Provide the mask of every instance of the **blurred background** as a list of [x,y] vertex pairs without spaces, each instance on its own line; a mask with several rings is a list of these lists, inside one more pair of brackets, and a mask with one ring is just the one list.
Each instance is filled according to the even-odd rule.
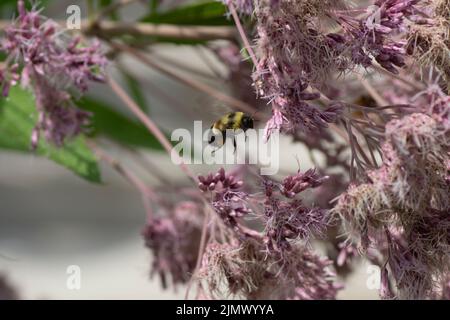
[[[47,159],[32,155],[1,150],[0,158],[0,272],[17,291],[19,298],[28,299],[170,299],[183,298],[185,288],[162,290],[158,277],[150,279],[149,274],[151,259],[149,251],[145,248],[141,233],[146,217],[139,193],[107,165],[101,164],[102,184],[91,184]],[[120,61],[128,72],[138,79],[153,118],[166,133],[176,128],[192,128],[193,120],[206,120],[207,113],[198,111],[215,102],[203,94],[186,87],[146,67],[133,59]],[[165,44],[153,47],[159,56],[197,70],[199,81],[220,74],[226,79],[226,69],[216,57],[202,47]],[[362,263],[347,281],[347,287],[338,297],[345,299],[377,299],[377,290],[368,289],[367,265]],[[146,148],[138,151],[153,164],[153,171],[162,172],[169,181],[188,184],[185,176],[171,162],[167,154]],[[282,139],[281,144],[284,170],[296,171],[299,159],[303,171],[313,166],[303,146],[291,143],[290,139]],[[90,96],[108,103],[112,107],[128,116],[127,112],[106,86],[96,84],[90,91]],[[46,1],[44,14],[58,20],[64,19],[67,6],[74,1]],[[134,3],[119,11],[123,20],[134,21],[143,14],[146,3]],[[69,277],[68,268],[73,265],[79,266],[81,273],[81,286],[79,290],[68,289],[67,282]],[[106,144],[107,151],[125,164],[129,162],[130,153],[124,152],[112,144]],[[210,85],[226,92],[231,90],[229,80],[217,81],[207,80]],[[139,166],[132,168],[141,174],[143,179],[150,185],[161,184]],[[6,20],[11,17],[15,0],[11,6],[2,6],[1,17]],[[110,71],[121,84],[127,83],[115,66],[110,66]],[[85,1],[75,1],[80,6],[83,18],[87,17]],[[214,171],[207,167],[192,166],[196,173]],[[180,109],[195,111],[179,113],[180,108],[169,108],[170,104],[186,106]]]

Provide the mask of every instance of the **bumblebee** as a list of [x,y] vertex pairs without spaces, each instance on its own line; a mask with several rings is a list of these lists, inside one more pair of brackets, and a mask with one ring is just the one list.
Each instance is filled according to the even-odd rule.
[[376,101],[369,95],[361,95],[353,102],[358,105],[372,108],[376,108],[378,106]]
[[[375,108],[378,106],[375,100],[369,95],[361,95],[352,102],[357,105],[371,108]],[[353,117],[363,119],[364,117],[363,113],[359,110],[356,110],[352,112],[352,115]]]
[[[227,136],[226,131],[229,130],[236,130],[240,129],[245,132],[246,130],[254,128],[254,122],[253,118],[249,115],[243,112],[230,112],[222,117],[214,123],[212,124],[211,129],[214,134],[210,136],[208,143],[216,145],[219,148],[225,144]],[[216,134],[222,134],[222,141],[220,142],[216,138]],[[233,141],[234,150],[236,150],[236,141],[234,137],[232,137]]]

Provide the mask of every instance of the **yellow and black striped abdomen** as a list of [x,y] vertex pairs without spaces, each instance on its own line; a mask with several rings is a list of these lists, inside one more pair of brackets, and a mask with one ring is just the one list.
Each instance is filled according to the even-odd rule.
[[[253,119],[245,113],[241,112],[232,112],[227,114],[215,122],[211,127],[216,135],[218,130],[222,135],[222,141],[224,145],[226,136],[226,130],[235,130],[240,129],[244,131],[250,128],[253,128]],[[216,142],[217,145],[218,143],[213,135],[208,142],[211,143]]]
[[242,112],[232,112],[227,114],[218,120],[213,124],[211,128],[213,128],[217,129],[221,131],[229,129],[237,129],[242,127],[242,118],[244,117],[244,113]]

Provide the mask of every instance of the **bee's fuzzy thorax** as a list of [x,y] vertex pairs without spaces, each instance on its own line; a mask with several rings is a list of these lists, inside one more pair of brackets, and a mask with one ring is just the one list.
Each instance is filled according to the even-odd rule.
[[[252,117],[248,115],[243,112],[231,112],[226,114],[214,123],[210,128],[217,130],[221,132],[223,139],[223,143],[225,143],[226,137],[226,130],[236,130],[240,129],[244,131],[249,130],[247,129],[253,128],[253,121]],[[208,143],[216,141],[212,136]]]

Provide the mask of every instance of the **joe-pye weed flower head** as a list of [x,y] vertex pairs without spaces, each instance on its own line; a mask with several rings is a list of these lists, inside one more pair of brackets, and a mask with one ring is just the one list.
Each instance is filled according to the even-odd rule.
[[253,77],[257,95],[272,103],[272,117],[266,125],[266,136],[270,135],[271,131],[279,129],[285,132],[304,131],[315,131],[327,127],[327,123],[336,121],[340,110],[339,105],[329,106],[323,109],[313,104],[312,100],[318,99],[321,95],[307,90],[310,84],[319,85],[335,66],[333,53],[330,49],[325,36],[319,32],[318,19],[326,14],[327,10],[341,5],[341,1],[292,1],[284,0],[272,6],[270,1],[258,1],[256,10],[258,39],[256,52],[259,60]]
[[[42,131],[46,140],[57,146],[61,146],[67,138],[73,137],[80,133],[89,122],[89,113],[76,108],[72,101],[72,94],[67,90],[74,88],[84,93],[87,89],[89,81],[103,81],[103,70],[106,64],[106,59],[102,53],[99,42],[95,42],[90,46],[82,45],[79,37],[70,37],[53,21],[44,17],[36,7],[28,11],[23,0],[18,0],[18,7],[19,14],[16,20],[5,29],[5,36],[1,43],[1,48],[7,55],[5,68],[0,73],[0,86],[3,86],[3,95],[7,96],[9,87],[20,81],[22,86],[30,89],[34,92],[38,114],[38,121],[32,135],[31,143],[33,148],[36,148]],[[18,63],[23,67],[19,72]]]
[[210,232],[218,236],[211,239],[203,256],[199,278],[206,283],[206,292],[213,297],[237,297],[253,299],[334,299],[340,286],[335,283],[331,266],[332,262],[314,253],[310,245],[310,240],[324,231],[329,223],[327,211],[319,208],[310,208],[296,196],[308,189],[316,188],[326,181],[328,177],[322,177],[314,169],[288,176],[280,182],[260,177],[260,191],[255,192],[234,174],[228,174],[221,168],[218,173],[200,177],[199,188],[211,197],[211,204],[220,221]]
[[429,3],[422,9],[426,14],[416,18],[410,28],[408,35],[407,52],[414,57],[415,63],[422,67],[435,67],[441,71],[447,83],[447,89],[450,93],[450,2],[447,0],[437,0]]
[[368,173],[369,182],[351,186],[347,192],[340,196],[338,203],[333,210],[343,218],[345,228],[351,237],[364,251],[371,247],[376,249],[380,247],[380,238],[384,238],[387,243],[385,258],[395,285],[396,296],[400,298],[423,298],[430,297],[435,289],[434,279],[441,279],[448,272],[450,245],[450,203],[449,199],[450,187],[447,180],[450,142],[450,132],[444,124],[423,113],[415,113],[398,120],[392,120],[386,127],[386,136],[383,148],[383,166]]
[[142,232],[146,247],[150,249],[153,255],[152,259],[151,276],[158,274],[165,289],[171,285],[175,287],[188,282],[195,267],[200,243],[202,209],[200,204],[192,201],[184,201],[173,205],[169,210],[169,214],[163,216],[150,218]]

